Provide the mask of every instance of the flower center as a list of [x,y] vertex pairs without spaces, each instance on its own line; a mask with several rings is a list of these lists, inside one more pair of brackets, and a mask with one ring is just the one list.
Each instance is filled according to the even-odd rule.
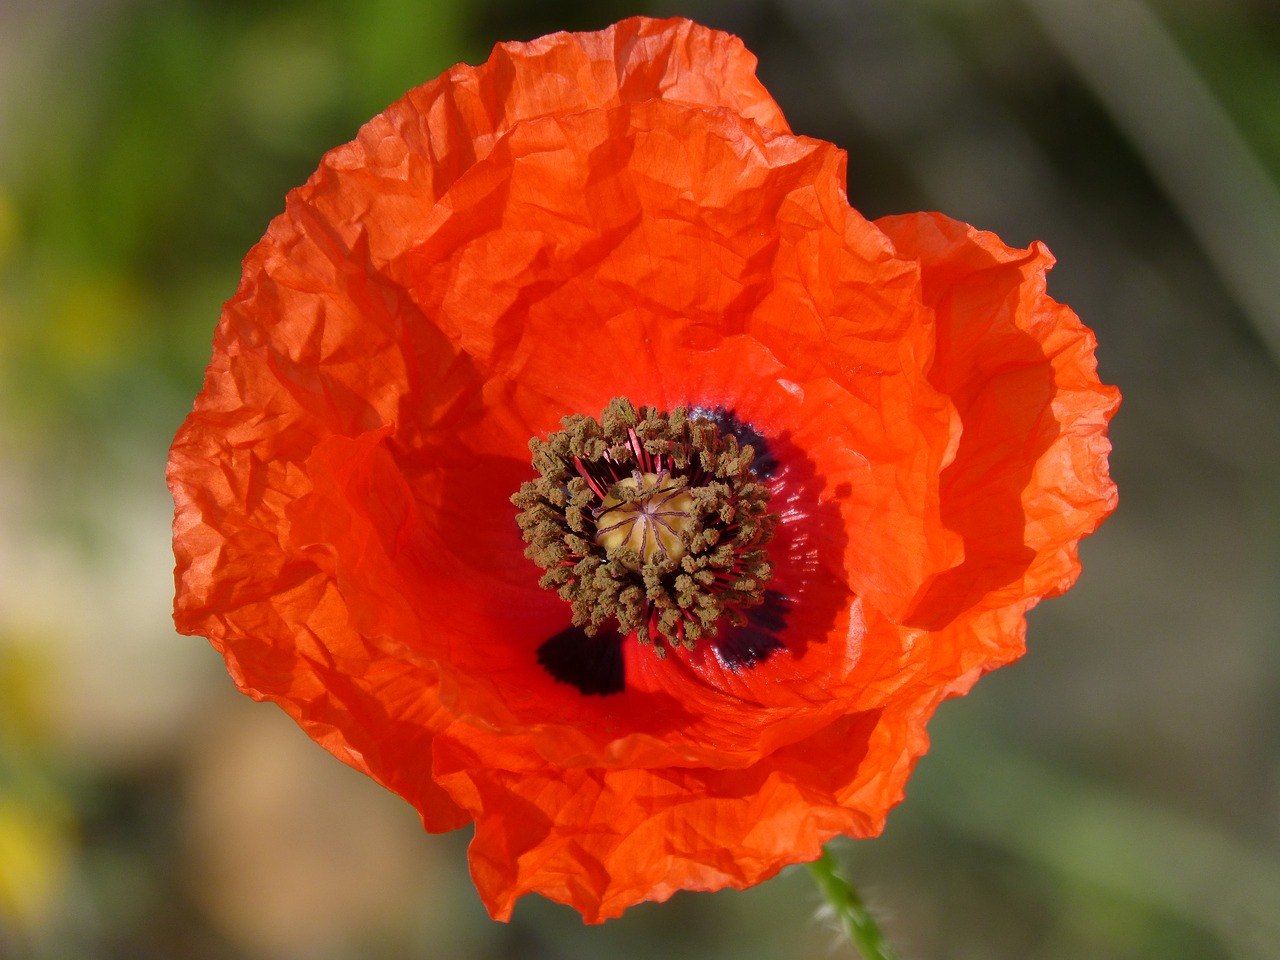
[[562,420],[562,431],[529,442],[540,478],[525,483],[513,497],[528,556],[545,571],[539,582],[571,604],[573,624],[591,636],[606,623],[649,644],[663,657],[667,647],[693,648],[701,637],[715,635],[721,620],[736,625],[746,622],[745,610],[761,603],[773,570],[765,550],[778,518],[767,510],[769,490],[752,471],[755,449],[708,416],[691,416],[684,407],[667,413],[615,398],[598,419],[574,415]]
[[596,519],[596,541],[610,558],[617,557],[630,571],[639,572],[645,564],[662,559],[678,562],[687,552],[686,536],[691,539],[696,530],[697,520],[694,498],[684,485],[673,483],[669,474],[635,474],[617,483],[611,494],[605,497]]

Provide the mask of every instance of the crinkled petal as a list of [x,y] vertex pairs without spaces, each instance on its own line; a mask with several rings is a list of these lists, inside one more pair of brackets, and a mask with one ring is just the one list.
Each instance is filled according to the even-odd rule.
[[[843,152],[791,134],[738,40],[684,21],[632,19],[602,31],[499,46],[483,66],[460,66],[408,94],[327,157],[246,258],[241,286],[223,310],[204,387],[170,454],[179,630],[209,636],[245,693],[280,703],[319,744],[413,802],[432,831],[476,821],[472,874],[491,913],[505,919],[518,895],[533,891],[573,905],[594,922],[679,890],[749,885],[814,855],[830,836],[876,834],[927,744],[925,725],[939,703],[1022,652],[1025,611],[1078,577],[1077,545],[1115,506],[1105,429],[1119,396],[1096,379],[1093,334],[1044,291],[1050,257],[1039,244],[1025,251],[933,213],[867,222],[847,203]],[[527,445],[573,414],[597,414],[616,396],[663,409],[688,406],[758,435],[757,469],[779,517],[769,594],[744,625],[661,660],[633,640],[622,642],[623,691],[594,697],[556,679],[538,662],[538,647],[567,628],[571,614],[526,558],[509,495],[533,475]]]
[[[981,670],[996,667],[1021,654],[1025,625],[1020,615],[1042,598],[1064,592],[1079,576],[1078,546],[1117,506],[1116,487],[1109,478],[1107,425],[1119,404],[1118,390],[1101,384],[1096,373],[1096,339],[1071,310],[1045,294],[1045,276],[1054,261],[1041,243],[1024,250],[1007,247],[993,236],[934,213],[878,220],[903,256],[920,259],[925,302],[937,312],[938,354],[930,379],[955,401],[963,427],[956,456],[942,476],[942,521],[964,538],[964,562],[936,578],[917,598],[909,621],[936,631],[934,655],[955,659],[966,690]],[[969,617],[984,617],[985,630],[965,622]]]

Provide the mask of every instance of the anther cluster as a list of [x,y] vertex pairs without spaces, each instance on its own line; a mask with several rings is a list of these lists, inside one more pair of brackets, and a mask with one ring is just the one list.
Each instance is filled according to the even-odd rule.
[[525,483],[511,501],[522,510],[517,520],[527,545],[525,553],[545,571],[539,582],[571,604],[573,623],[591,634],[613,620],[622,635],[634,633],[641,643],[652,644],[660,657],[671,647],[693,648],[701,637],[714,636],[722,618],[733,626],[745,622],[744,609],[760,603],[773,570],[764,548],[773,535],[778,517],[768,512],[769,490],[751,470],[755,449],[709,418],[690,415],[685,407],[665,412],[620,398],[612,401],[598,420],[581,414],[564,418],[559,432],[529,442],[539,478]]

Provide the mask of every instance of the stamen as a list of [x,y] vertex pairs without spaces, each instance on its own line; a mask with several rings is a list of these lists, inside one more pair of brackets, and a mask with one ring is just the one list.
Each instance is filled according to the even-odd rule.
[[[747,428],[732,431],[705,415],[690,417],[685,408],[664,412],[616,398],[597,419],[579,415],[564,418],[561,431],[529,442],[539,479],[524,483],[512,500],[521,510],[518,520],[529,557],[545,570],[539,584],[555,591],[571,605],[573,627],[589,638],[604,629],[652,646],[659,658],[670,648],[693,648],[703,637],[714,637],[722,624],[741,625],[762,601],[773,570],[765,549],[778,519],[768,511],[769,490],[754,472],[755,448],[738,436],[759,437]],[[568,683],[575,674],[558,660],[552,674]],[[749,666],[764,656],[761,650],[735,658]],[[577,649],[558,640],[555,649]]]

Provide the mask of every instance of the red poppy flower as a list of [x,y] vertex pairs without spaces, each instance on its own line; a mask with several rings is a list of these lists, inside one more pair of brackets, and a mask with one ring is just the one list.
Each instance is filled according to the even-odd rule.
[[460,66],[408,94],[326,158],[246,258],[241,286],[222,313],[203,390],[172,449],[178,629],[210,637],[246,694],[280,703],[319,744],[415,804],[431,832],[475,823],[470,869],[490,913],[505,920],[518,896],[535,890],[597,921],[679,890],[751,885],[818,852],[833,835],[875,835],[926,745],[925,724],[939,702],[1023,653],[1024,613],[1077,578],[1077,545],[1114,507],[1105,427],[1119,396],[1095,377],[1093,334],[1045,293],[1046,249],[1021,250],[935,213],[866,221],[846,202],[844,153],[829,144],[792,135],[738,39],[684,21],[633,19],[602,31],[499,46],[482,67]]

